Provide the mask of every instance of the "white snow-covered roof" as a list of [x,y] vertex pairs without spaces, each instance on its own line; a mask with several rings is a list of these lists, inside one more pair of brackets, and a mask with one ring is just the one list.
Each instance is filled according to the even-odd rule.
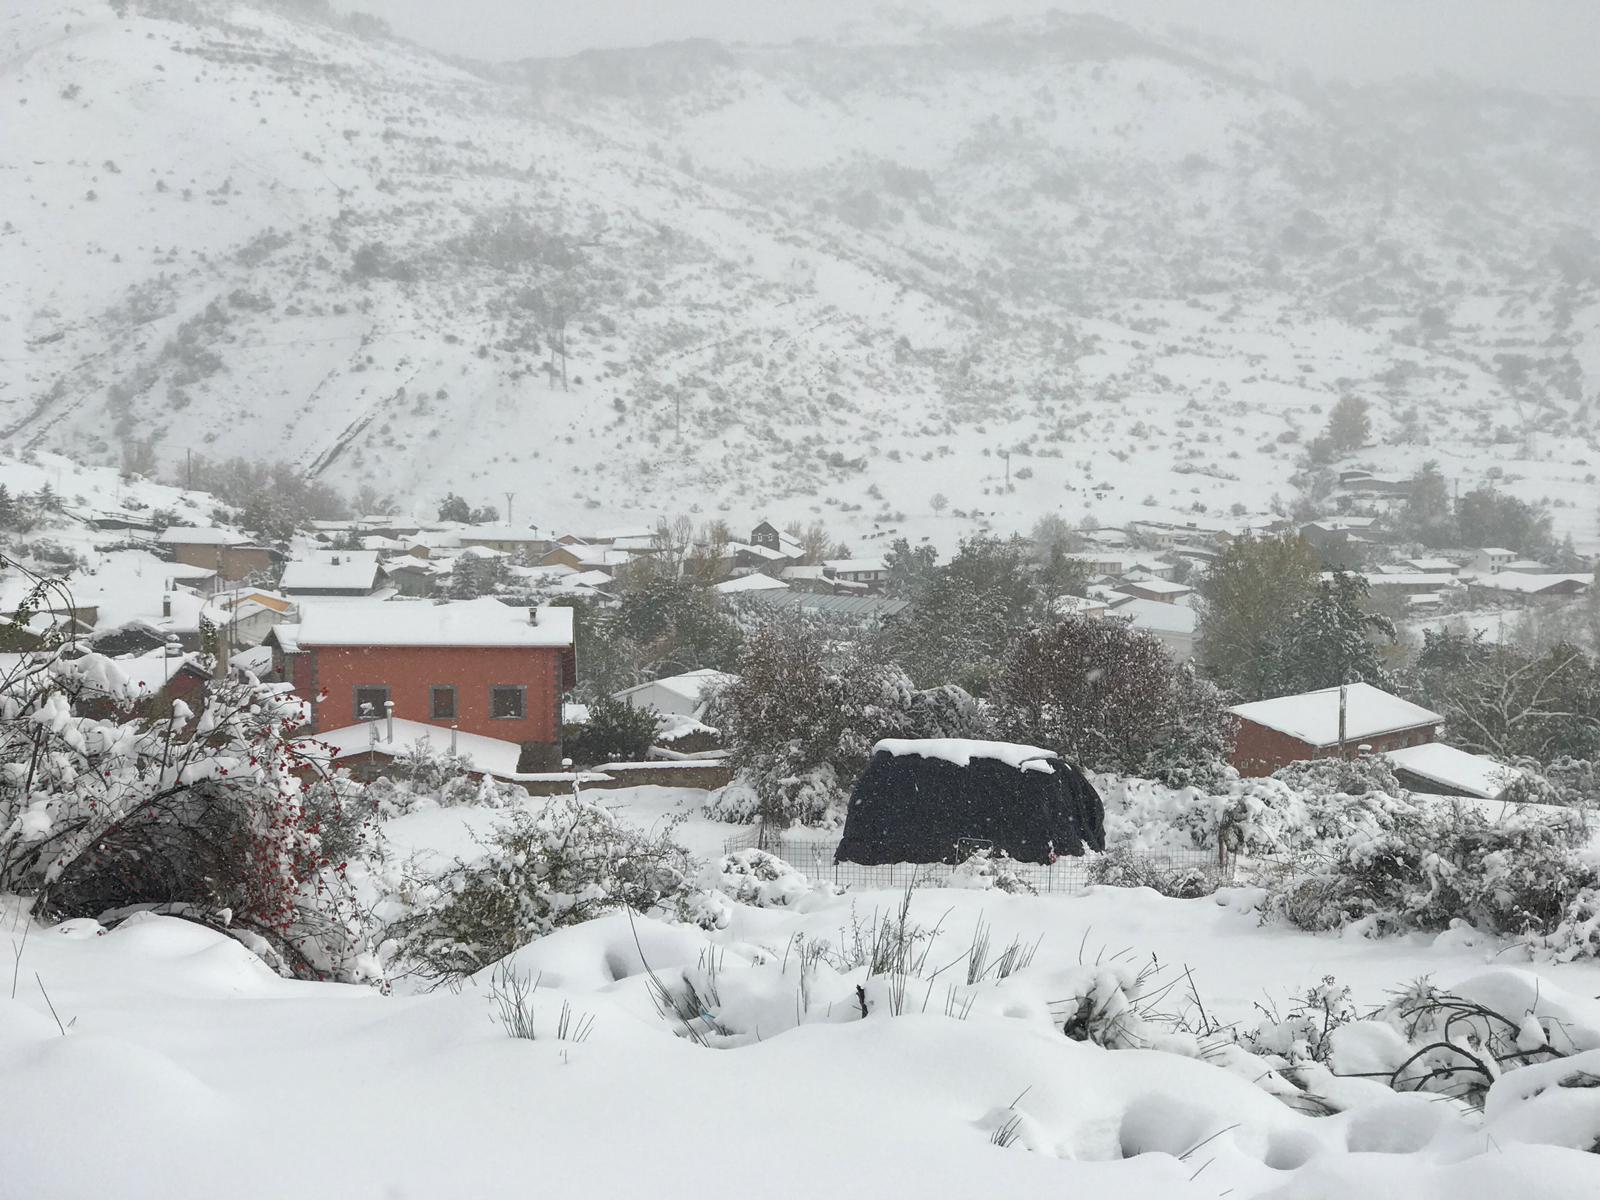
[[1501,572],[1497,574],[1477,574],[1469,577],[1470,581],[1479,586],[1499,591],[1526,594],[1536,594],[1561,585],[1574,582],[1587,587],[1593,582],[1593,577],[1584,573],[1562,574],[1530,574]]
[[1388,751],[1384,756],[1395,769],[1402,769],[1424,779],[1479,798],[1492,799],[1499,795],[1516,774],[1515,770],[1487,757],[1473,754],[1445,744],[1435,742]]
[[825,577],[824,568],[819,565],[790,565],[782,568],[780,573],[783,579],[804,579],[817,580]]
[[1510,549],[1502,547],[1484,547],[1479,550],[1480,554],[1498,557],[1515,558],[1515,552]]
[[655,533],[654,529],[646,526],[631,526],[602,531],[594,535],[592,540],[599,542],[613,542],[623,539],[645,538],[654,539]]
[[700,701],[707,687],[735,677],[725,672],[707,668],[654,680],[616,692],[613,698],[621,700],[650,688],[661,688],[692,701]]
[[[1104,612],[1108,606],[1103,600],[1066,594],[1054,598],[1051,602],[1051,611],[1058,615],[1090,615]],[[1162,608],[1172,608],[1177,606],[1162,604]]]
[[248,544],[249,539],[235,531],[213,527],[172,526],[163,531],[157,538],[158,543],[168,545],[205,545],[232,546]]
[[[389,733],[391,722],[387,719],[363,722],[314,735],[297,744],[297,748],[313,759],[320,757],[318,743],[328,746],[327,757],[332,762],[370,752],[392,757],[404,755],[421,743],[437,754],[449,751],[452,734],[449,728],[395,717],[392,722],[393,736]],[[521,753],[520,743],[458,731],[455,735],[456,753],[469,759],[474,768],[488,774],[505,777],[515,776]]]
[[1197,621],[1197,613],[1193,608],[1181,605],[1138,598],[1133,598],[1125,603],[1117,605],[1112,615],[1127,618],[1134,627],[1154,632],[1181,634],[1194,634]]
[[1059,761],[1059,755],[1052,751],[1036,747],[1005,742],[964,739],[883,739],[873,746],[873,755],[882,752],[898,757],[908,755],[941,760],[966,768],[974,758],[998,761],[1016,769],[1054,774],[1053,762]]
[[[1457,587],[1458,581],[1454,574],[1429,572],[1395,571],[1368,574],[1363,577],[1370,587],[1397,587],[1401,586],[1426,587],[1433,591]],[[1325,578],[1331,578],[1333,573],[1325,573]]]
[[442,604],[414,601],[383,602],[307,600],[296,637],[299,646],[418,646],[539,648],[573,645],[573,609],[562,607],[529,608],[508,606],[490,597]]
[[197,664],[197,656],[193,654],[167,655],[160,649],[140,656],[114,659],[112,663],[126,684],[126,696],[131,699],[153,696],[161,691],[172,678],[187,666]]
[[1459,564],[1450,559],[1435,557],[1415,558],[1406,560],[1406,565],[1417,571],[1427,573],[1456,573],[1459,569]]
[[1161,595],[1177,596],[1186,595],[1192,592],[1193,588],[1187,585],[1154,577],[1125,584],[1123,590],[1136,588],[1140,591]]
[[529,528],[504,525],[478,525],[460,527],[459,538],[464,541],[502,541],[541,542],[546,540]]
[[786,560],[790,555],[780,551],[756,544],[737,542],[728,543],[724,555],[732,555],[743,553],[770,561]]
[[755,573],[723,581],[714,586],[715,591],[722,594],[734,594],[753,591],[786,590],[788,585],[780,580],[758,573]]
[[286,565],[279,585],[284,592],[327,590],[369,590],[375,586],[380,568],[376,551],[312,551],[308,556],[294,559]]
[[[1316,748],[1338,744],[1339,687],[1332,687],[1311,692],[1259,701],[1234,706],[1228,710],[1241,719],[1284,733]],[[1400,730],[1440,724],[1444,719],[1441,715],[1364,683],[1353,683],[1347,687],[1345,741],[1350,743]]]
[[621,567],[631,562],[634,556],[623,550],[618,550],[607,547],[571,546],[566,548],[573,552],[581,565],[590,568]]
[[828,560],[823,565],[836,572],[847,573],[876,572],[883,572],[888,569],[882,557],[862,558]]

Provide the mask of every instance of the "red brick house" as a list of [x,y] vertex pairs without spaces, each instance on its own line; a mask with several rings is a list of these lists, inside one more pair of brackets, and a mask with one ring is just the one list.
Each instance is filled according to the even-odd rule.
[[[1261,777],[1293,762],[1340,755],[1338,686],[1312,692],[1237,705],[1229,710],[1239,722],[1231,764],[1246,777]],[[1444,717],[1362,682],[1347,686],[1343,751],[1350,756],[1362,745],[1380,753],[1433,742]]]
[[308,601],[299,625],[278,625],[269,636],[276,674],[312,703],[311,732],[340,729],[393,712],[396,717],[523,746],[523,770],[542,770],[560,763],[561,696],[576,683],[573,614],[571,608],[520,608],[488,598],[443,604],[414,601],[370,602],[355,600]]

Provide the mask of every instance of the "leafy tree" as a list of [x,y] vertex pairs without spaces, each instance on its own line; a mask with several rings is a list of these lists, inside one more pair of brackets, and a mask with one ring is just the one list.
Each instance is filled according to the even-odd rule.
[[1413,684],[1425,702],[1445,717],[1449,739],[1464,748],[1506,759],[1527,758],[1545,764],[1560,758],[1600,759],[1600,670],[1594,660],[1571,645],[1558,645],[1538,656],[1487,641],[1480,635],[1428,631],[1414,667]]
[[895,539],[884,556],[887,578],[884,590],[888,596],[913,600],[932,582],[935,576],[938,553],[932,545],[925,543],[913,548],[905,537]]
[[1001,540],[985,535],[961,542],[958,552],[947,565],[936,569],[915,597],[913,606],[885,631],[892,657],[903,664],[920,687],[951,683],[977,695],[985,695],[1008,645],[1041,610],[1029,544],[1021,539]]
[[468,523],[471,519],[471,510],[467,501],[452,491],[438,505],[438,520],[445,521]]
[[576,764],[587,766],[612,761],[638,761],[646,756],[660,727],[660,713],[652,707],[637,708],[627,702],[603,695],[595,698],[588,706],[588,719],[577,734],[567,740],[566,751]]
[[1340,571],[1329,580],[1319,581],[1284,625],[1279,636],[1268,642],[1274,659],[1269,674],[1269,695],[1291,694],[1360,681],[1390,690],[1394,685],[1381,660],[1375,638],[1393,642],[1397,633],[1389,618],[1368,611],[1369,588],[1363,577]]
[[1457,544],[1458,539],[1448,484],[1435,461],[1427,461],[1412,478],[1409,494],[1393,523],[1397,532],[1430,547],[1441,547]]
[[1319,558],[1307,541],[1292,535],[1259,537],[1250,534],[1232,541],[1211,565],[1197,586],[1198,620],[1196,655],[1203,674],[1225,689],[1250,701],[1274,695],[1281,667],[1283,638],[1291,623],[1316,590],[1320,568]]
[[1551,554],[1554,549],[1550,514],[1541,507],[1528,503],[1484,485],[1461,496],[1457,502],[1455,516],[1459,535],[1464,544],[1476,546],[1503,546],[1520,554],[1542,556]]
[[1011,647],[996,683],[993,703],[1002,735],[1010,739],[1055,750],[1091,769],[1157,777],[1185,784],[1218,782],[1231,741],[1231,726],[1220,691],[1176,664],[1157,638],[1120,621],[1073,617],[1029,629]]
[[1326,435],[1333,450],[1338,453],[1346,453],[1364,446],[1370,437],[1370,424],[1367,401],[1357,396],[1346,395],[1336,402],[1331,411]]

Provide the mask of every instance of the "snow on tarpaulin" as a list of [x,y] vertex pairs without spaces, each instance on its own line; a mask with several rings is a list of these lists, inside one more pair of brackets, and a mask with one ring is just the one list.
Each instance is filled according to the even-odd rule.
[[1020,861],[1044,863],[1059,855],[1081,856],[1085,847],[1104,849],[1103,806],[1097,792],[1079,770],[1048,750],[1015,744],[954,739],[888,740],[877,743],[871,762],[854,787],[836,860],[861,864],[955,862],[985,844]]

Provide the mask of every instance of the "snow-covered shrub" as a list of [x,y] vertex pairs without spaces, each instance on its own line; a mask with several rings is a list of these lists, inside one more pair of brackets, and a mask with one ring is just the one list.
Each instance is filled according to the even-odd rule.
[[1175,864],[1163,861],[1159,858],[1120,850],[1111,850],[1098,856],[1090,863],[1088,878],[1092,884],[1125,887],[1148,887],[1167,897],[1190,899],[1212,894],[1218,887],[1217,879],[1198,866]]
[[778,856],[756,848],[749,848],[726,854],[708,865],[701,873],[697,882],[701,888],[722,893],[738,903],[763,908],[787,907],[816,891],[817,887],[801,872]]
[[[1580,812],[1554,818],[1532,810],[1519,810],[1493,822],[1475,808],[1442,802],[1419,805],[1392,805],[1376,816],[1381,827],[1376,833],[1364,829],[1333,844],[1327,862],[1291,873],[1276,886],[1275,907],[1295,924],[1312,929],[1329,929],[1367,918],[1378,932],[1416,929],[1443,930],[1459,919],[1500,934],[1527,935],[1553,934],[1569,916],[1581,922],[1581,913],[1568,913],[1586,890],[1600,884],[1600,873],[1581,851],[1589,834]],[[1568,937],[1563,947],[1578,945]]]
[[504,958],[519,947],[556,929],[626,907],[641,912],[662,908],[676,912],[679,901],[689,892],[690,856],[665,834],[649,834],[618,820],[602,806],[564,797],[551,799],[537,809],[515,808],[486,845],[482,861],[458,864],[392,928],[404,958],[423,975],[436,978],[470,974]]
[[[1553,788],[1559,798],[1556,802],[1568,805],[1600,805],[1600,765],[1591,760],[1562,756],[1543,766],[1540,772]],[[1516,765],[1522,765],[1519,759]]]
[[1036,894],[1037,890],[1029,880],[1019,873],[1017,863],[1005,851],[982,848],[973,853],[956,867],[945,883],[946,887],[980,890],[992,889],[1010,894]]
[[727,785],[710,793],[704,808],[704,814],[709,820],[739,824],[753,824],[760,818],[760,799],[754,786],[746,779],[736,779]]
[[1397,797],[1403,790],[1386,759],[1377,755],[1363,755],[1353,758],[1319,758],[1292,763],[1274,772],[1273,777],[1298,792],[1319,795],[1362,795],[1376,792]]

